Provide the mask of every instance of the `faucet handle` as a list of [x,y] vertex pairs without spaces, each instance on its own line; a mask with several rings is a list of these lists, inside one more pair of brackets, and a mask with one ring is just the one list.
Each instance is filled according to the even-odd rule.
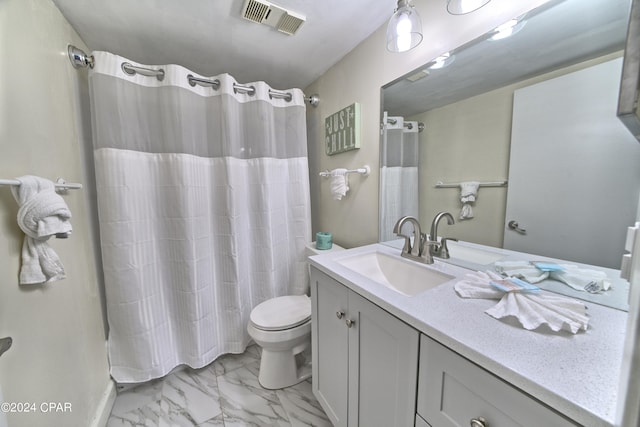
[[449,251],[447,246],[447,242],[450,241],[458,241],[458,239],[456,238],[442,238],[441,241],[440,253],[440,257],[444,259],[449,259],[450,257]]

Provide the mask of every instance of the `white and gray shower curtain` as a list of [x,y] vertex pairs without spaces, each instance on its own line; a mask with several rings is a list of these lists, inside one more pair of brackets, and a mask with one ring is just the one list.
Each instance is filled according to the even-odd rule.
[[403,117],[388,117],[385,113],[381,151],[380,192],[380,202],[379,241],[383,242],[398,238],[393,232],[393,228],[398,219],[404,216],[412,216],[418,218],[419,208],[418,175],[419,151],[419,133],[418,123],[414,121],[405,121]]
[[[255,88],[254,95],[234,90],[235,79],[226,74],[207,78],[220,80],[219,88],[189,85],[188,76],[202,77],[178,65],[147,66],[104,52],[94,52],[95,66],[89,73],[98,206],[109,328],[109,353],[112,377],[119,383],[139,382],[162,376],[181,364],[196,368],[205,366],[221,354],[242,352],[250,340],[246,330],[251,308],[270,297],[304,293],[306,283],[305,244],[311,240],[309,188],[304,95],[299,89],[289,89],[293,99],[270,98],[268,85],[262,82],[246,84]],[[124,73],[122,62],[164,71],[164,78]]]

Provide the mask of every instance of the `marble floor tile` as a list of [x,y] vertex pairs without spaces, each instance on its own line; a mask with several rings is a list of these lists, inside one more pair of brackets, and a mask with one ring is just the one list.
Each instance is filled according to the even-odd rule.
[[313,394],[311,381],[307,380],[288,388],[277,390],[276,393],[286,412],[292,427],[312,426],[319,427],[333,427]]
[[269,390],[261,387],[258,380],[261,349],[254,345],[241,354],[223,356],[205,368],[180,370],[164,377],[119,393],[106,427],[245,427],[256,426],[299,427],[308,426],[331,427],[330,423],[312,393],[310,380],[282,390]]
[[184,409],[197,424],[201,424],[222,414],[219,402],[217,379],[214,372],[209,369],[196,371],[190,370],[181,371],[167,377],[164,382],[162,390],[162,398],[168,400],[175,405]]
[[260,351],[258,346],[253,345],[248,347],[244,353],[240,354],[228,354],[220,357],[210,365],[213,368],[216,375],[223,375],[227,372],[229,372],[246,365],[260,360]]
[[245,414],[247,423],[260,422],[264,425],[288,425],[286,413],[275,391],[262,388],[258,382],[259,360],[250,364],[226,373],[218,377],[218,384],[221,397],[221,405],[225,414],[236,418]]

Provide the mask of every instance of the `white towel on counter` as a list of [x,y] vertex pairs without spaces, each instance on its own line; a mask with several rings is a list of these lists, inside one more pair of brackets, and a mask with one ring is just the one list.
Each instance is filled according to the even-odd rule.
[[514,277],[519,278],[533,284],[549,279],[559,281],[578,291],[586,291],[592,293],[598,293],[611,289],[611,281],[604,272],[596,270],[578,268],[578,266],[569,264],[557,264],[564,270],[560,271],[542,271],[529,261],[499,261],[494,264],[496,271],[510,277]]
[[549,272],[540,270],[528,261],[498,261],[494,263],[494,265],[496,271],[510,277],[515,277],[526,281],[532,284],[537,283],[549,278]]
[[72,230],[70,222],[71,213],[61,196],[55,193],[55,186],[53,182],[36,176],[24,176],[16,179],[22,184],[11,188],[12,193],[19,206],[17,217],[18,225],[25,234],[21,255],[22,261],[19,277],[19,284],[34,284],[50,282],[65,278],[64,267],[55,251],[48,245],[47,240],[52,236],[67,237]]
[[460,199],[463,205],[458,219],[470,219],[474,217],[473,211],[471,205],[471,203],[475,202],[476,200],[479,187],[479,182],[473,181],[468,182],[464,182],[460,183]]
[[588,269],[582,269],[574,265],[564,265],[563,263],[564,271],[555,271],[550,273],[550,279],[556,280],[564,283],[574,289],[580,291],[586,291],[592,293],[597,293],[609,290],[611,287],[611,282],[605,272]]
[[349,190],[347,176],[347,169],[343,168],[339,168],[331,171],[330,180],[330,187],[333,199],[336,200],[340,200],[344,197]]
[[545,324],[553,331],[565,330],[574,334],[582,330],[587,330],[589,318],[586,313],[587,308],[582,302],[572,299],[540,291],[523,293],[511,292],[504,292],[492,286],[489,282],[504,279],[495,273],[489,271],[466,274],[463,280],[456,283],[454,287],[459,296],[465,298],[500,299],[497,305],[484,312],[497,319],[501,319],[505,317],[515,317],[526,330],[533,330]]

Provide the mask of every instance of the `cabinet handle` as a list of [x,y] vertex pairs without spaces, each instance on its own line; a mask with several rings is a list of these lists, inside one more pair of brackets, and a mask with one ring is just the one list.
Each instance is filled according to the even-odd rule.
[[470,427],[489,427],[489,423],[482,417],[477,417],[479,418],[472,418],[470,421]]
[[350,319],[346,319],[346,325],[350,328],[355,324],[355,320]]
[[336,314],[337,318],[340,319],[343,317],[345,313],[342,311],[337,311]]

